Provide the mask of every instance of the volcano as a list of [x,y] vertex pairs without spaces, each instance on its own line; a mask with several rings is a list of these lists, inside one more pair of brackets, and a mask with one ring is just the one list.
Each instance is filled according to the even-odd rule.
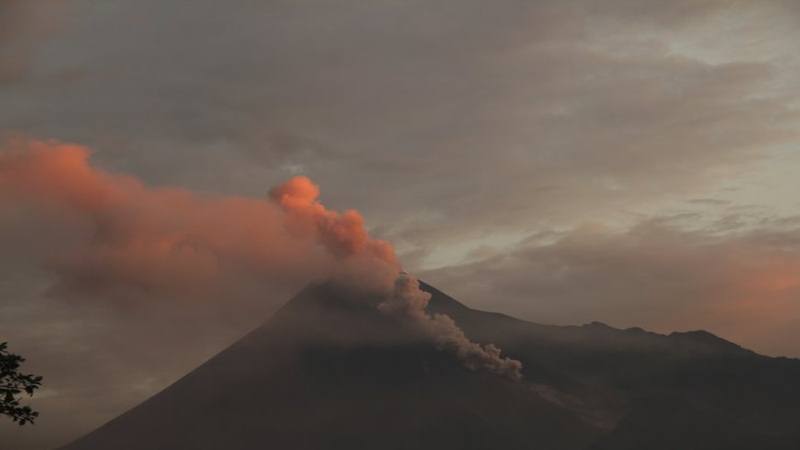
[[122,450],[289,449],[293,450],[376,449],[588,449],[800,449],[800,360],[764,357],[703,331],[661,335],[636,328],[621,330],[597,322],[581,326],[546,326],[469,308],[423,282],[422,289],[432,294],[428,312],[449,315],[474,342],[498,345],[506,354],[523,362],[523,381],[516,381],[483,371],[468,369],[450,353],[441,350],[405,324],[383,314],[367,302],[352,300],[353,293],[330,284],[309,285],[267,322],[160,393],[68,446],[62,450]]

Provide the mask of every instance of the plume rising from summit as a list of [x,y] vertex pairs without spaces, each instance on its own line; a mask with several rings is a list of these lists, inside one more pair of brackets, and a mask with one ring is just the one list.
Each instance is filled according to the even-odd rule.
[[309,178],[300,176],[293,178],[270,191],[270,196],[287,211],[286,221],[291,225],[290,229],[301,230],[306,233],[315,233],[319,241],[334,255],[340,258],[359,256],[376,259],[392,269],[393,283],[386,286],[383,295],[386,299],[377,305],[380,311],[399,318],[412,321],[441,348],[453,352],[471,370],[485,369],[518,381],[521,377],[521,362],[501,357],[500,349],[492,345],[483,346],[470,341],[450,317],[442,314],[430,315],[426,310],[431,295],[421,290],[417,279],[403,271],[395,255],[394,249],[388,242],[370,237],[364,225],[363,217],[356,210],[348,210],[341,214],[327,209],[318,201],[319,189]]
[[411,322],[439,348],[455,353],[471,370],[486,369],[513,379],[520,378],[521,363],[502,357],[498,348],[472,343],[447,315],[429,315],[425,308],[431,296],[419,289],[418,280],[403,272],[391,243],[370,237],[361,214],[354,210],[339,212],[327,209],[319,200],[320,189],[308,177],[295,177],[270,190],[269,199],[203,194],[172,187],[151,187],[134,177],[104,171],[91,165],[87,147],[48,141],[15,140],[0,155],[0,214],[10,218],[8,237],[43,230],[31,239],[48,241],[34,253],[42,267],[56,275],[56,289],[80,295],[118,289],[143,289],[147,292],[169,292],[169,298],[221,295],[244,280],[279,283],[289,280],[297,284],[330,278],[383,300],[374,306],[387,315]]

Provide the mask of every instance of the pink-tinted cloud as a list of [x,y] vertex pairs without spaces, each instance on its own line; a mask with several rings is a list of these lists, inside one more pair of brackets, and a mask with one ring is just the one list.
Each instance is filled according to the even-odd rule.
[[0,157],[0,209],[22,208],[35,210],[28,221],[47,220],[69,224],[77,230],[44,251],[42,263],[57,274],[60,288],[72,294],[102,293],[119,289],[134,289],[194,298],[232,291],[243,278],[286,284],[333,278],[386,299],[378,309],[399,318],[414,321],[438,346],[454,352],[471,369],[484,368],[519,379],[521,364],[501,357],[497,348],[471,343],[449,317],[428,315],[425,309],[430,295],[421,291],[415,279],[403,273],[390,243],[372,238],[366,230],[363,217],[354,209],[341,213],[327,209],[318,199],[320,189],[307,177],[296,177],[270,191],[270,199],[198,194],[183,189],[149,187],[133,177],[105,172],[89,164],[89,150],[80,146],[50,142],[16,140]]
[[120,288],[166,289],[178,292],[198,292],[233,274],[259,277],[292,279],[324,276],[327,256],[316,250],[313,240],[286,233],[281,210],[265,199],[197,194],[178,188],[150,188],[133,177],[105,172],[89,165],[89,151],[84,147],[58,143],[17,141],[11,150],[0,154],[0,191],[4,208],[24,207],[38,210],[35,218],[77,225],[75,234],[64,238],[63,248],[50,248],[45,256],[48,266],[58,274],[62,287],[90,291],[107,287]]

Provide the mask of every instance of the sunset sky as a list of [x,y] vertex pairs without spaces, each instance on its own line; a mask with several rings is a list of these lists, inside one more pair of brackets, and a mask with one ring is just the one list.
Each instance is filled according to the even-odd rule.
[[372,236],[393,243],[403,268],[470,306],[548,324],[581,324],[594,321],[661,332],[704,329],[766,355],[800,357],[800,56],[800,3],[792,0],[608,0],[604,1],[340,0],[213,1],[209,0],[2,0],[0,10],[0,341],[27,358],[26,368],[46,377],[36,405],[43,417],[33,430],[0,423],[0,436],[24,450],[59,444],[91,429],[156,392],[257,325],[307,282],[329,273],[330,262],[281,226],[283,217],[267,192],[299,174],[320,186],[320,200],[334,211],[358,210]]

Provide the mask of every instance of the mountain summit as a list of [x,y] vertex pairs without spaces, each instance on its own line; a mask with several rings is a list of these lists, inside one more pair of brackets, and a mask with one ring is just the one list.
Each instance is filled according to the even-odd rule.
[[473,342],[499,345],[508,355],[523,362],[523,380],[517,382],[485,371],[466,369],[453,354],[441,350],[407,324],[380,313],[370,302],[354,301],[353,293],[330,284],[309,286],[277,312],[269,321],[152,398],[63,449],[68,450],[248,449],[265,448],[301,450],[366,449],[676,449],[797,449],[800,444],[800,361],[760,356],[706,332],[675,333],[666,336],[635,329],[619,330],[599,323],[567,327],[538,325],[499,314],[473,310],[423,282],[422,289],[432,294],[428,312],[449,315]]

